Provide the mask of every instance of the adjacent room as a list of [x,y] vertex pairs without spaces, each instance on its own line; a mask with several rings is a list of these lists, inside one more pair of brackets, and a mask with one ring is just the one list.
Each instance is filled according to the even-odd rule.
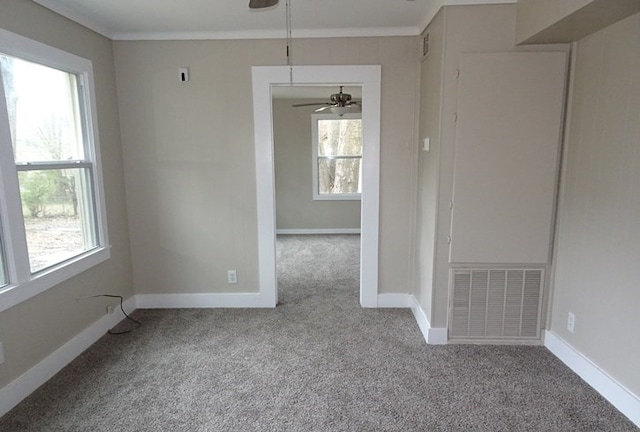
[[0,431],[104,430],[147,431],[376,431],[470,430],[631,431],[640,428],[640,157],[640,0],[322,0],[219,0],[157,1],[2,0],[0,10]]

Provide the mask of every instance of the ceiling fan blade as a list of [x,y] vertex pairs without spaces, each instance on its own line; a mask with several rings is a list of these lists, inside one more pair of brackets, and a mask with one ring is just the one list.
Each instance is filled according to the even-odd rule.
[[313,111],[317,113],[323,112],[330,109],[330,108],[334,106],[329,104],[330,105],[319,108],[315,110]]
[[273,6],[275,6],[278,2],[278,0],[250,0],[249,3],[249,8],[252,9],[258,9],[267,8]]
[[300,107],[306,106],[325,105],[330,105],[329,103],[325,102],[317,102],[315,103],[311,103],[297,104],[293,104],[292,107]]

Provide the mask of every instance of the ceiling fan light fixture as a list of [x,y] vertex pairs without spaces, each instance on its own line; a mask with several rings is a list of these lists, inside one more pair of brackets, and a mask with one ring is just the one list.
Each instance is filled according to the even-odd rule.
[[329,109],[333,115],[334,114],[341,116],[345,114],[361,112],[358,105],[349,105],[345,106],[330,106]]

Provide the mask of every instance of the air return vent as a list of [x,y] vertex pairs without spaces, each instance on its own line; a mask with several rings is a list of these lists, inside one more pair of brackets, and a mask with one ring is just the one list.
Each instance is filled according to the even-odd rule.
[[453,287],[453,300],[450,317],[450,339],[477,340],[522,340],[539,338],[539,316],[543,279],[543,269],[452,269]]

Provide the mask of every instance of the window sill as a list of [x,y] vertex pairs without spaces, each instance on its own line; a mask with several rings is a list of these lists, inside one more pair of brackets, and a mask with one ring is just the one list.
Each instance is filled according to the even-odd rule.
[[23,282],[9,285],[0,289],[0,313],[45,291],[91,268],[105,261],[110,258],[110,246],[95,249],[87,252],[70,260],[50,268],[32,276],[32,278]]

